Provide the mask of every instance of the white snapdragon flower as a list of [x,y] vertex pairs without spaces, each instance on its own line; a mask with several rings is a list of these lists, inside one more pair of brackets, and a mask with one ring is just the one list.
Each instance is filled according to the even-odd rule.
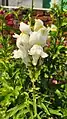
[[43,22],[39,19],[35,19],[34,31],[38,31],[40,29],[44,27]]
[[19,37],[17,39],[16,44],[19,49],[22,48],[23,45],[28,51],[29,47],[29,35],[22,33],[21,33]]
[[31,30],[30,27],[31,26],[26,24],[22,22],[21,21],[20,26],[19,28],[21,32],[28,34],[30,34]]
[[44,52],[42,47],[38,45],[32,45],[34,46],[30,49],[29,54],[30,55],[32,55],[33,61],[32,60],[33,65],[35,65],[36,67],[37,63],[37,62],[41,55],[42,58],[46,58],[48,55]]
[[30,61],[28,54],[29,44],[29,35],[22,33],[19,35],[15,34],[14,37],[17,38],[16,43],[16,44],[19,49],[18,50],[14,50],[13,54],[15,55],[12,57],[16,58],[20,58],[24,60],[23,61],[26,65],[27,67]]
[[30,59],[28,55],[28,53],[24,47],[20,48],[22,49],[14,50],[13,54],[13,58],[21,58],[26,65],[27,67],[29,65]]
[[20,35],[16,34],[12,36],[15,38],[17,38],[16,43],[16,44],[18,48],[18,50],[14,50],[13,55],[14,53],[13,57],[16,58],[21,58],[26,65],[27,66],[29,66],[31,62],[31,58],[32,59],[32,63],[35,67],[36,66],[38,61],[40,57],[42,58],[46,58],[48,56],[43,50],[44,46],[46,46],[46,42],[48,38],[48,29],[44,26],[42,21],[38,19],[39,20],[35,20],[34,31],[31,31],[31,30],[30,26],[22,22],[20,24],[20,29],[21,33]]
[[37,32],[33,32],[30,36],[29,43],[31,45],[37,44],[43,46],[47,45],[46,44],[46,42],[48,38],[48,32],[47,28],[43,27],[45,28],[42,28],[38,31]]

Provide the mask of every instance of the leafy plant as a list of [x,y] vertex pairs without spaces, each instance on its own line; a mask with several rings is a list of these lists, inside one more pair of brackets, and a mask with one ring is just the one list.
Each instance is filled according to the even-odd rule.
[[[0,80],[0,118],[3,119],[66,119],[67,117],[67,60],[67,50],[66,39],[66,35],[65,33],[67,28],[67,24],[66,22],[67,20],[66,15],[67,13],[56,5],[51,9],[50,13],[52,18],[53,24],[50,25],[48,29],[50,38],[46,41],[46,45],[43,49],[48,55],[49,56],[42,60],[41,55],[38,59],[37,62],[33,63],[32,55],[28,54],[30,59],[29,66],[25,65],[25,61],[22,57],[22,61],[21,59],[14,59],[13,56],[13,52],[16,48],[16,45],[12,43],[12,45],[10,42],[11,38],[9,34],[9,30],[17,33],[20,34],[20,32],[18,28],[17,29],[11,28],[13,27],[7,25],[6,22],[5,16],[11,17],[10,16],[9,14],[13,14],[14,19],[16,18],[19,24],[20,20],[20,19],[19,14],[22,14],[21,9],[12,11],[11,13],[8,10],[8,14],[3,11],[1,11],[0,18],[1,23],[0,32]],[[28,15],[29,11],[25,11],[23,8],[23,12],[27,15],[20,15],[24,17],[21,20],[22,21],[29,20],[30,18]],[[35,31],[33,30],[35,22],[33,24],[29,24],[32,30],[33,33]],[[8,31],[8,35],[5,31],[5,36],[3,32],[4,30]],[[44,27],[43,24],[38,28]],[[2,13],[4,13],[5,17],[4,17]],[[27,53],[29,53],[30,49],[29,49]],[[38,26],[42,23],[41,21]],[[18,54],[17,58],[20,55]],[[33,47],[33,46],[34,45],[30,46]],[[13,32],[12,35],[14,34]],[[40,45],[42,44],[37,44]],[[27,44],[26,47],[27,49]]]

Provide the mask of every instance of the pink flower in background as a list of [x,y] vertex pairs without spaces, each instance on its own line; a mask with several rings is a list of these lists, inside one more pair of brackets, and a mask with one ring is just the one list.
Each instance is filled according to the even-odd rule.
[[52,84],[57,84],[58,83],[56,79],[53,79],[52,82]]

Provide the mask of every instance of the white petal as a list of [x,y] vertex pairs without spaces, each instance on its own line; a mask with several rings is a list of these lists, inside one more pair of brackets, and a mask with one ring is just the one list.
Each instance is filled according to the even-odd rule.
[[20,24],[20,28],[19,28],[21,32],[23,32],[27,34],[30,34],[31,31],[30,26],[22,22]]
[[48,54],[44,52],[41,52],[41,57],[44,58],[48,57]]
[[26,66],[29,66],[30,64],[30,59],[28,55],[26,58],[23,58],[23,61]]
[[26,49],[24,48],[26,47],[23,47],[21,48],[22,52],[22,57],[21,57],[23,61],[26,65],[27,67],[29,65],[30,59],[28,55],[28,53]]
[[28,53],[24,46],[23,45],[20,49],[22,53],[22,57],[21,58],[23,59],[27,57],[28,55]]
[[29,49],[29,35],[25,34],[20,34],[20,35],[16,42],[17,47],[20,48],[24,46],[25,47],[27,48],[25,49]]
[[29,55],[32,55],[33,61],[32,61],[34,66],[35,65],[36,65],[38,60],[40,57],[41,55],[42,58],[46,58],[48,55],[44,52],[42,47],[38,45],[34,45],[31,49],[30,48]]
[[29,54],[32,55],[38,55],[42,57],[43,58],[47,57],[48,55],[44,52],[42,47],[38,45],[35,45],[30,49]]
[[46,44],[46,42],[48,38],[48,30],[44,27],[45,28],[41,28],[38,32],[33,32],[30,36],[29,44],[32,46],[32,45],[37,44],[43,46],[47,45]]
[[40,28],[44,27],[43,23],[44,22],[39,19],[35,19],[34,31],[38,31]]
[[30,49],[29,54],[32,55],[36,55],[34,54],[40,55],[41,53],[42,50],[43,52],[43,48],[41,46],[37,45],[32,45],[34,46]]
[[19,50],[14,50],[13,55],[14,53],[13,58],[21,58],[22,54],[23,53]]
[[22,50],[14,50],[13,55],[14,53],[13,58],[17,58],[15,59],[20,58],[21,58],[26,65],[27,67],[29,65],[30,59],[27,52],[24,48],[24,46]]
[[29,43],[31,46],[35,44],[36,42],[37,44],[38,37],[37,36],[37,32],[32,32],[32,34],[30,36]]
[[39,58],[39,55],[34,55],[32,56],[33,60],[32,63],[35,67],[37,64],[37,62]]
[[13,36],[15,38],[19,38],[20,35],[19,35],[15,33]]

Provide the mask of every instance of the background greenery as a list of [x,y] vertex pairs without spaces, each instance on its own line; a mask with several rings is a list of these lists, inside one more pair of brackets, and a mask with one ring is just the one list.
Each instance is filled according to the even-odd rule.
[[[21,8],[18,9],[20,10],[15,10],[11,11],[5,10],[6,11],[2,13],[1,11],[0,16],[0,47],[0,118],[3,119],[67,119],[67,60],[67,49],[66,34],[65,34],[67,27],[67,17],[66,19],[67,12],[62,10],[63,6],[62,5],[61,9],[57,6],[55,6],[55,7],[51,9],[50,14],[53,22],[57,27],[57,31],[52,31],[50,32],[51,40],[49,40],[48,45],[48,47],[46,47],[46,50],[49,56],[49,57],[45,59],[43,65],[36,68],[34,67],[30,67],[31,72],[26,68],[21,59],[18,59],[16,60],[12,58],[12,53],[15,48],[16,48],[15,41],[17,39],[12,39],[12,35],[14,32],[19,33],[20,33],[18,26],[20,21],[25,21],[26,23],[29,18],[30,10],[23,9],[23,12],[21,12]],[[36,98],[37,115],[34,114],[33,94],[34,94],[34,98]],[[33,90],[32,86],[32,82],[31,78],[32,74],[36,78],[34,90]],[[25,14],[22,18],[21,14],[22,16],[24,11],[25,13]],[[12,20],[13,22],[8,22]],[[0,9],[4,11],[2,8]]]

